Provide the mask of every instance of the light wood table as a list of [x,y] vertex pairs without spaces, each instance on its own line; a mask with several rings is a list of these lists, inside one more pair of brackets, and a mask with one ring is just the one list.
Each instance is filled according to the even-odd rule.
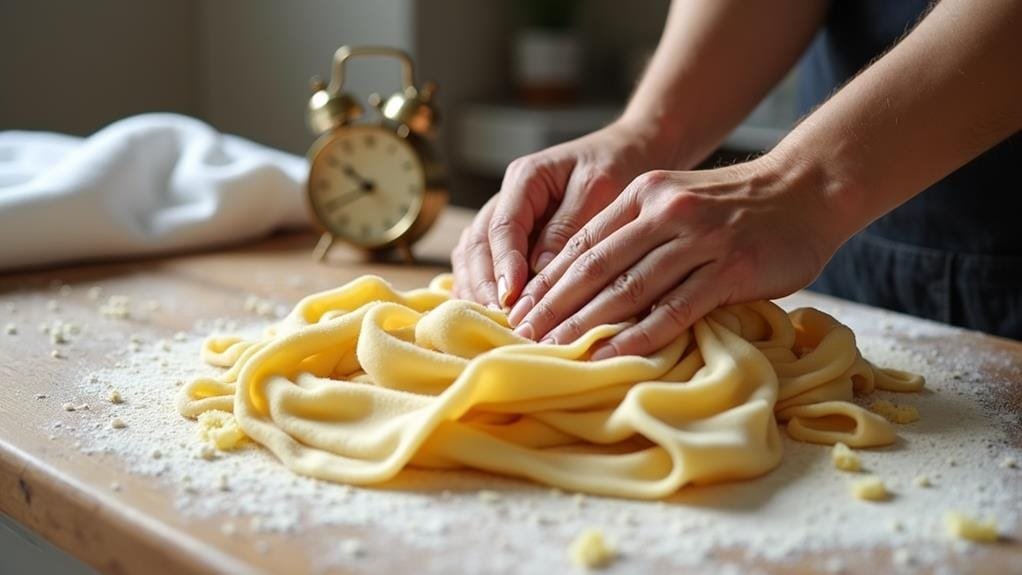
[[[55,297],[52,283],[58,280],[73,286],[73,294],[59,302],[80,315],[97,314],[95,302],[86,301],[86,287],[99,286],[140,299],[187,299],[189,312],[170,316],[143,327],[159,337],[170,337],[175,331],[190,328],[197,318],[223,316],[222,299],[259,289],[246,281],[260,274],[313,277],[321,284],[339,285],[365,273],[378,273],[404,289],[421,286],[431,277],[448,268],[449,251],[472,214],[451,208],[418,248],[425,261],[415,266],[363,262],[355,252],[336,248],[326,266],[314,263],[309,255],[316,238],[304,232],[281,235],[254,244],[217,251],[128,262],[94,264],[0,276],[0,326],[13,317],[24,331],[34,332],[18,338],[0,336],[0,482],[0,510],[74,556],[106,573],[305,572],[309,565],[298,546],[282,542],[268,555],[254,553],[251,546],[221,533],[216,522],[183,517],[174,507],[170,493],[150,484],[151,478],[124,474],[117,462],[81,456],[71,444],[49,441],[44,430],[54,414],[33,408],[35,394],[53,394],[107,361],[102,342],[78,345],[76,354],[61,362],[50,361],[51,342],[34,333],[36,324],[45,318],[47,301]],[[952,341],[916,341],[913,345],[998,350],[1010,354],[1022,365],[1022,343],[965,332]],[[981,572],[998,572],[1020,568],[1019,533],[1014,533],[1012,542],[982,550],[977,556]],[[890,567],[887,553],[858,555],[848,563],[850,572],[884,571]],[[996,391],[1000,398],[1022,412],[1022,380]],[[279,287],[264,296],[295,300],[309,290],[309,286]],[[837,302],[846,312],[882,317],[885,312],[846,302]],[[836,300],[802,293],[790,301],[801,304],[834,305]],[[808,567],[759,565],[755,567],[772,572],[810,572]],[[116,479],[125,485],[122,493],[112,493],[108,486]],[[1022,442],[1022,429],[1012,429],[1014,443]],[[16,307],[15,316],[9,316],[8,303]]]

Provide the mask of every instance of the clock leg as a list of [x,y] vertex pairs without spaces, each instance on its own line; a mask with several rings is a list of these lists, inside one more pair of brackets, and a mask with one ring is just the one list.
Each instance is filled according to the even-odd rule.
[[322,261],[333,245],[335,239],[334,235],[329,232],[324,232],[320,238],[314,250],[313,257],[318,261]]
[[396,249],[406,264],[411,264],[415,263],[415,258],[411,248],[410,244],[406,242],[401,242],[396,245]]

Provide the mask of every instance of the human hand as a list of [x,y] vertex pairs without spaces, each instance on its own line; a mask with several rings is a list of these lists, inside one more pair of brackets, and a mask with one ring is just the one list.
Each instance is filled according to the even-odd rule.
[[641,319],[600,346],[591,354],[593,359],[629,354],[647,355],[668,344],[705,314],[722,305],[783,296],[810,284],[843,240],[832,236],[825,196],[817,178],[795,167],[783,169],[767,156],[748,163],[714,170],[690,172],[655,171],[642,174],[612,203],[576,233],[556,258],[531,280],[508,317],[518,334],[534,340],[569,343],[596,325],[624,321],[637,316]]
[[656,166],[674,165],[671,146],[654,140],[655,131],[630,121],[620,120],[584,137],[514,160],[506,170],[501,191],[486,204],[462,235],[452,255],[455,296],[470,299],[491,307],[505,307],[514,303],[529,277],[530,271],[544,268],[582,226],[614,200],[634,177]]

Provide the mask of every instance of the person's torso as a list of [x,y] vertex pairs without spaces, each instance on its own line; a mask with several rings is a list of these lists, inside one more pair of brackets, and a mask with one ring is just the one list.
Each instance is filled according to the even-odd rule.
[[[1016,133],[885,215],[850,240],[838,251],[811,289],[874,305],[1022,340],[1022,133]],[[802,62],[799,102],[804,113],[815,107],[898,41],[924,16],[931,0],[832,0],[827,22]]]

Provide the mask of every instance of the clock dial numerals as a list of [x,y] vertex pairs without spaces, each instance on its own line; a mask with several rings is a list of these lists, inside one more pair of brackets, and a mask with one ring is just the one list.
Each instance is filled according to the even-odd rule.
[[345,129],[314,158],[310,179],[318,183],[310,188],[313,205],[323,224],[336,234],[361,245],[370,246],[381,245],[395,239],[407,230],[414,220],[422,204],[425,179],[422,165],[411,145],[388,130],[374,126],[352,126]]

